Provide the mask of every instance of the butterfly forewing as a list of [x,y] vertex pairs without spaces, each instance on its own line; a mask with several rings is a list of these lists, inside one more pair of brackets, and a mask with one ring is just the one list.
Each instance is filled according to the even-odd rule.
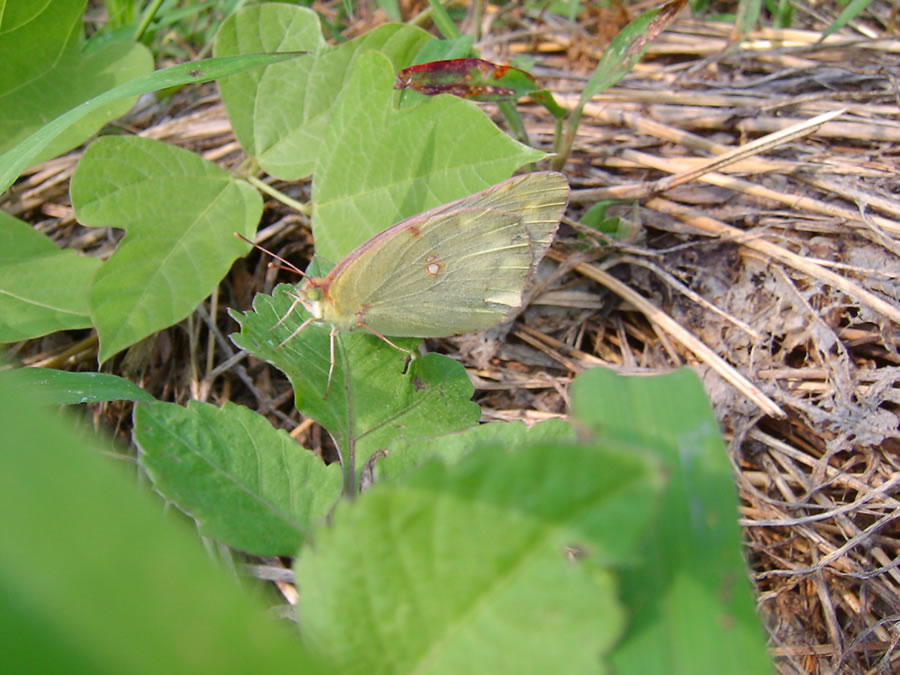
[[523,286],[551,242],[567,200],[567,185],[563,175],[546,172],[517,177],[484,191],[400,223],[365,244],[341,262],[330,277],[329,301],[323,318],[341,329],[353,329],[361,322],[377,333],[400,337],[438,337],[485,329],[501,322],[510,310],[520,306]]
[[514,177],[485,190],[453,203],[439,207],[434,211],[443,212],[455,208],[462,203],[471,208],[485,208],[517,214],[533,243],[534,265],[540,260],[550,245],[568,201],[568,185],[564,175],[554,172],[538,172]]

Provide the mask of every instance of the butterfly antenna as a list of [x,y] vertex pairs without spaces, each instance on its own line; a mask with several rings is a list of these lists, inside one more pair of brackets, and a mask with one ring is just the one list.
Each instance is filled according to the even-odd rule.
[[305,278],[309,278],[309,276],[289,261],[249,239],[239,233],[235,232],[234,235],[238,238],[249,244],[255,248],[265,253],[282,264],[283,265],[276,265],[270,262],[269,267],[272,268],[281,269],[294,272]]

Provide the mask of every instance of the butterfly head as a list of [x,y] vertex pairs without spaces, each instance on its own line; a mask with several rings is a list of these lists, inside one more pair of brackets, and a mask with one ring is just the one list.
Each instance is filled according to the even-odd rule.
[[308,278],[302,285],[297,296],[297,298],[308,312],[317,320],[323,319],[324,315],[324,302],[327,297],[328,281],[323,278]]

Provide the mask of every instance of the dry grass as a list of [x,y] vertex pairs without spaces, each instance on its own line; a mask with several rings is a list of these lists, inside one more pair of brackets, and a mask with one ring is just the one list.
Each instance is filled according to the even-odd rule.
[[[589,104],[567,171],[573,189],[569,225],[551,255],[558,265],[536,290],[531,308],[507,334],[466,336],[429,343],[468,365],[486,419],[539,420],[564,414],[567,383],[581,370],[600,364],[623,372],[650,374],[690,363],[702,377],[728,439],[741,499],[740,511],[753,578],[781,672],[900,672],[900,561],[898,389],[900,317],[900,172],[897,141],[900,136],[900,42],[870,19],[819,43],[821,23],[810,19],[818,30],[758,31],[737,49],[729,49],[729,29],[683,20],[662,35],[633,74]],[[290,389],[278,373],[237,353],[225,336],[234,329],[223,308],[248,308],[252,292],[271,289],[274,280],[260,259],[252,270],[241,260],[216,294],[191,320],[131,350],[112,366],[162,399],[244,400],[320,453],[327,442],[318,426],[297,418]],[[541,53],[536,73],[564,102],[573,103],[608,38],[546,17],[543,23],[524,18],[507,33],[487,35],[482,54],[501,62],[522,51]],[[184,91],[162,109],[153,102],[128,120],[135,133],[186,147],[232,169],[243,160],[213,87]],[[78,152],[42,165],[15,189],[14,200],[3,205],[68,245],[106,256],[115,245],[106,232],[78,228],[67,201],[67,186]],[[305,219],[274,201],[267,203],[263,238],[282,255],[301,257],[312,251]],[[25,362],[71,368],[96,358],[96,338],[22,343],[18,354]],[[578,225],[576,218],[596,200],[617,197],[639,200],[617,213],[632,226],[632,236],[615,240]],[[541,108],[521,106],[534,144],[549,149],[554,127]],[[117,428],[128,420],[124,406],[99,409]],[[276,184],[280,190],[303,201],[309,186]],[[868,12],[890,26],[889,5],[875,3]],[[574,237],[595,244],[590,254],[572,253]]]

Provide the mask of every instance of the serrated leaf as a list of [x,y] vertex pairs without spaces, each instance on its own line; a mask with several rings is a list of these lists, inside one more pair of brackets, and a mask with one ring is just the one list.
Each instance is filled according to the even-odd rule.
[[192,400],[186,407],[161,402],[136,407],[134,438],[141,451],[140,461],[160,492],[197,520],[202,532],[240,550],[261,555],[294,555],[316,523],[324,519],[340,495],[341,475],[339,465],[327,466],[283,431],[274,429],[267,420],[249,409],[226,402],[222,409]]
[[306,643],[331,659],[337,673],[508,673],[603,672],[603,658],[622,633],[625,617],[617,598],[615,569],[629,560],[654,509],[654,496],[662,481],[632,449],[606,449],[562,443],[544,443],[511,451],[489,444],[450,468],[430,461],[404,483],[373,487],[355,503],[341,503],[335,511],[331,527],[316,533],[316,547],[302,550],[294,568],[303,593],[297,610]]
[[109,374],[93,372],[71,372],[46,368],[22,368],[0,373],[0,379],[14,383],[18,386],[30,387],[45,405],[67,405],[103,401],[126,400],[145,402],[155,402],[153,396],[124,378]]
[[443,95],[399,111],[394,106],[394,71],[390,62],[378,52],[367,52],[358,58],[330,116],[330,122],[316,166],[313,187],[313,228],[317,254],[333,262],[376,234],[404,218],[480,190],[509,177],[518,167],[541,158],[543,153],[523,145],[504,135],[474,103]]
[[[0,48],[0,134],[0,153],[7,150],[23,140],[51,119],[114,86],[152,70],[152,55],[145,46],[129,41],[111,41],[88,53],[82,51],[82,10],[85,3],[66,0],[49,0],[43,3],[24,3],[17,11],[4,12],[2,18]],[[82,143],[107,122],[127,112],[136,99],[132,97],[111,102],[94,110],[56,139],[31,161],[36,162],[62,153]]]
[[335,47],[326,47],[321,34],[317,15],[309,9],[273,3],[245,8],[227,19],[216,38],[215,53],[219,55],[288,49],[311,50],[311,54],[293,61],[276,65],[221,82],[220,91],[238,140],[270,175],[286,180],[294,180],[312,173],[333,105],[347,77],[348,70],[358,54],[373,49],[383,52],[398,69],[407,64],[428,38],[428,34],[417,28],[399,25],[383,25],[354,40]]
[[737,497],[725,446],[699,380],[688,368],[654,378],[622,377],[599,367],[580,375],[570,386],[574,416],[594,430],[599,438],[636,443],[653,451],[666,468],[668,479],[662,507],[665,518],[658,520],[641,559],[643,564],[623,574],[623,601],[636,612],[630,630],[612,658],[618,672],[717,673],[762,673],[772,671],[741,554],[741,539],[737,521]]
[[522,421],[508,422],[493,422],[475,426],[460,432],[427,439],[411,440],[400,438],[390,446],[388,454],[376,463],[374,469],[378,481],[397,480],[432,458],[439,458],[444,464],[453,464],[485,444],[501,444],[505,447],[514,447],[541,441],[574,441],[574,429],[563,420],[547,420],[529,428]]
[[79,255],[74,251],[59,249],[53,242],[23,222],[0,211],[0,342],[10,342],[38,337],[58,331],[90,327],[88,291],[92,278],[101,264],[99,260]]
[[[406,373],[405,355],[370,334],[362,332],[339,333],[336,337],[335,369],[330,394],[325,398],[330,360],[329,327],[313,324],[279,348],[307,315],[298,307],[287,320],[277,325],[293,305],[292,286],[282,285],[275,289],[273,296],[259,294],[254,298],[253,311],[245,314],[231,313],[241,326],[241,333],[231,336],[236,344],[283,371],[291,381],[298,410],[322,424],[333,437],[347,466],[361,467],[375,451],[387,447],[398,438],[419,439],[462,430],[478,423],[480,408],[470,401],[473,390],[461,364],[433,353],[413,361]],[[397,346],[413,349],[419,340],[397,339]]]
[[262,212],[262,200],[257,191],[245,182],[232,178],[226,171],[192,153],[156,141],[134,137],[106,137],[90,145],[79,163],[71,181],[71,196],[78,220],[86,226],[114,226],[129,230],[115,252],[97,274],[90,291],[91,314],[100,336],[100,362],[143,338],[186,317],[208,295],[227,272],[234,260],[246,253],[246,246],[232,236],[235,231],[251,238]]

